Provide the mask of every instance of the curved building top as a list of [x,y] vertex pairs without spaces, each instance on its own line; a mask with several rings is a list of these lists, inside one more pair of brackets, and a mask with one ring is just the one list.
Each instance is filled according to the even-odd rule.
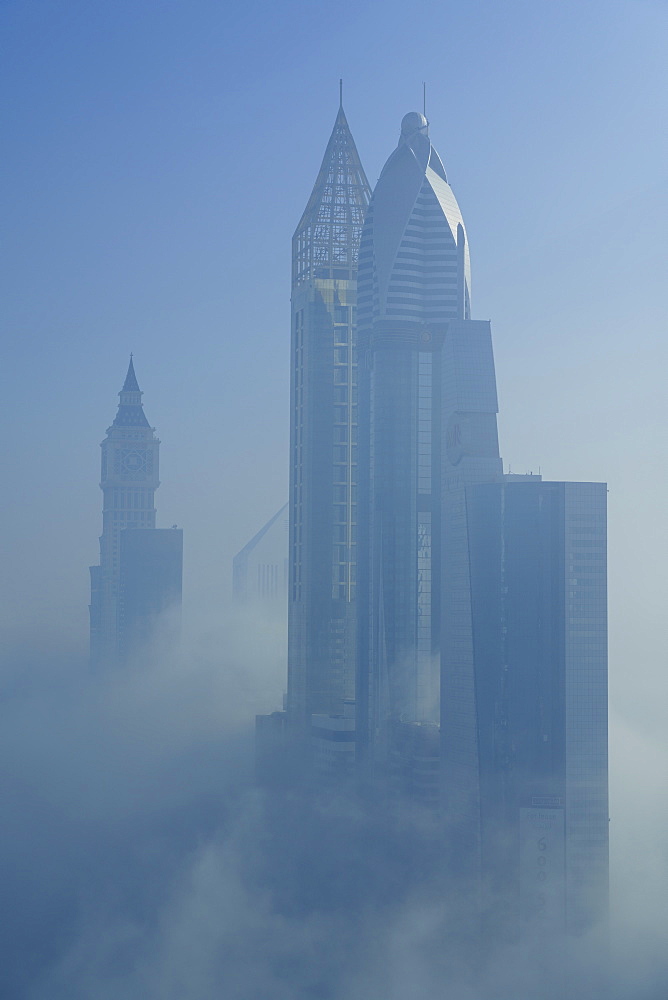
[[470,318],[470,264],[468,242],[462,216],[441,160],[429,139],[427,118],[419,112],[410,112],[403,117],[398,145],[385,164],[371,199],[360,246],[358,285],[358,312],[360,324],[383,318],[426,323]]

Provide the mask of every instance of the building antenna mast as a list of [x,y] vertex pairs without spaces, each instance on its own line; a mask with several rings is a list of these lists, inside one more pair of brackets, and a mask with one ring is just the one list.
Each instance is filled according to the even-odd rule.
[[340,107],[342,107],[343,84],[343,81],[341,77],[339,81],[340,101]]
[[423,114],[426,119],[426,82],[423,81]]

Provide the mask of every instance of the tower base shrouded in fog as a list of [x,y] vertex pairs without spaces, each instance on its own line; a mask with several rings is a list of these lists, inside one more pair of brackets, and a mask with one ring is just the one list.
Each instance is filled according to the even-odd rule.
[[91,664],[97,666],[119,663],[155,639],[172,643],[179,633],[182,584],[182,531],[175,528],[156,530],[155,490],[159,487],[159,442],[145,415],[131,357],[116,416],[102,444],[101,477],[100,485],[103,492],[103,530],[100,539],[100,565],[91,567],[90,642]]
[[341,109],[310,201],[293,240],[288,710],[259,720],[265,774],[279,745],[288,748],[284,775],[302,759],[314,787],[353,773],[372,799],[409,804],[408,814],[429,815],[446,877],[473,902],[475,926],[487,926],[490,941],[532,933],[582,932],[606,917],[608,867],[607,744],[606,494],[605,484],[543,482],[540,476],[504,476],[497,431],[498,404],[490,322],[472,319],[469,243],[462,215],[422,113],[404,115],[398,144],[382,170],[359,232],[369,192]]
[[290,548],[288,614],[288,718],[291,731],[309,746],[312,715],[340,715],[355,692],[357,520],[357,356],[356,333],[357,277],[359,241],[370,190],[341,105],[309,200],[293,236],[290,434]]
[[[467,490],[476,704],[477,772],[479,776],[479,830],[484,881],[502,897],[510,892],[516,903],[520,922],[579,932],[604,917],[607,909],[608,853],[606,487],[603,483],[542,482],[539,477],[506,477],[502,484],[478,485]],[[449,755],[457,753],[456,735],[443,732]]]

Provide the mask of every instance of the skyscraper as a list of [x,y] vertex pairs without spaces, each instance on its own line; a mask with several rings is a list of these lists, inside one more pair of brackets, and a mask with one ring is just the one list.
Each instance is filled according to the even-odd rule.
[[[90,635],[91,661],[95,665],[114,661],[130,652],[132,642],[149,638],[149,623],[170,606],[180,605],[182,547],[181,532],[177,530],[156,531],[154,495],[158,485],[159,442],[144,413],[139,389],[131,356],[116,416],[101,446],[101,488],[103,492],[103,528],[100,540],[100,564],[91,568]],[[144,528],[140,538],[125,542],[125,532]]]
[[499,455],[496,423],[497,401],[490,326],[484,321],[452,322],[446,333],[442,358],[443,371],[441,413],[443,436],[441,483],[442,546],[440,556],[442,583],[440,599],[441,623],[440,691],[441,761],[446,807],[451,818],[459,822],[465,848],[459,860],[463,868],[467,860],[476,868],[479,856],[480,790],[476,776],[479,763],[478,699],[485,694],[476,685],[476,664],[473,640],[473,615],[469,542],[469,513],[466,502],[467,492],[477,484],[502,481],[502,464]]
[[309,732],[311,714],[340,714],[346,701],[355,695],[355,647],[357,426],[356,285],[359,241],[370,189],[341,105],[315,184],[293,238],[291,368],[289,631],[288,644],[288,717],[296,731]]
[[474,652],[475,729],[468,735],[462,725],[445,734],[447,758],[462,756],[465,742],[475,739],[478,760],[468,773],[468,788],[479,792],[480,845],[484,880],[538,928],[582,930],[606,912],[608,865],[606,513],[607,490],[603,483],[542,482],[539,477],[506,476],[504,483],[479,485],[466,490]]
[[439,662],[440,658],[443,525],[442,492],[442,452],[456,431],[451,412],[443,419],[449,400],[472,415],[465,420],[477,475],[494,478],[502,473],[496,436],[494,370],[488,324],[470,322],[471,291],[469,249],[463,219],[440,158],[429,139],[427,118],[414,111],[403,118],[398,146],[387,161],[372,196],[360,245],[358,312],[360,367],[360,516],[358,720],[362,745],[374,744],[382,756],[392,722],[439,723]]
[[163,648],[177,642],[180,634],[181,616],[183,532],[175,526],[167,529],[137,529],[122,531],[120,537],[120,567],[118,621],[119,652],[122,659],[140,650],[151,642],[157,640]]
[[387,162],[371,198],[360,245],[358,304],[359,387],[359,485],[357,730],[363,759],[391,775],[405,768],[413,749],[433,736],[440,723],[440,770],[453,858],[474,893],[493,885],[499,905],[556,929],[583,929],[604,907],[607,879],[607,699],[604,484],[542,483],[538,477],[503,477],[495,418],[498,410],[490,324],[470,319],[470,266],[465,226],[441,162],[430,142],[425,116],[410,112],[402,121],[399,145]]
[[[538,476],[504,476],[498,445],[496,380],[489,322],[471,319],[470,258],[464,221],[421,113],[404,116],[398,147],[388,159],[370,200],[360,241],[357,298],[357,369],[354,352],[354,269],[337,271],[331,207],[351,205],[350,191],[365,192],[364,184],[334,185],[350,139],[341,110],[323,167],[294,243],[289,710],[303,728],[311,722],[321,764],[339,772],[356,760],[365,775],[385,776],[387,788],[445,810],[453,867],[478,901],[485,886],[496,928],[520,930],[522,917],[538,928],[581,930],[604,911],[607,886],[607,697],[604,484],[543,483]],[[356,662],[346,651],[357,618]]]

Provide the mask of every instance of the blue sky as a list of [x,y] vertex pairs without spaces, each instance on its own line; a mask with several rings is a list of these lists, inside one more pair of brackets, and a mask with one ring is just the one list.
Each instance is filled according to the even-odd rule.
[[549,478],[606,480],[610,482],[612,662],[620,667],[635,655],[653,673],[664,656],[661,634],[666,578],[656,554],[664,542],[665,449],[666,67],[667,5],[657,0],[570,2],[336,3],[113,2],[6,0],[0,6],[4,103],[4,389],[8,425],[2,461],[10,483],[4,522],[10,542],[2,612],[12,630],[56,632],[83,646],[86,642],[87,566],[96,561],[100,526],[99,443],[111,421],[131,349],[148,414],[163,443],[158,523],[184,526],[186,551],[186,603],[227,601],[231,557],[287,498],[290,237],[309,194],[336,114],[339,77],[343,77],[345,110],[372,185],[397,139],[401,116],[421,104],[424,79],[431,132],[463,211],[472,245],[473,316],[492,319],[499,387],[502,453],[514,472],[539,469]]

